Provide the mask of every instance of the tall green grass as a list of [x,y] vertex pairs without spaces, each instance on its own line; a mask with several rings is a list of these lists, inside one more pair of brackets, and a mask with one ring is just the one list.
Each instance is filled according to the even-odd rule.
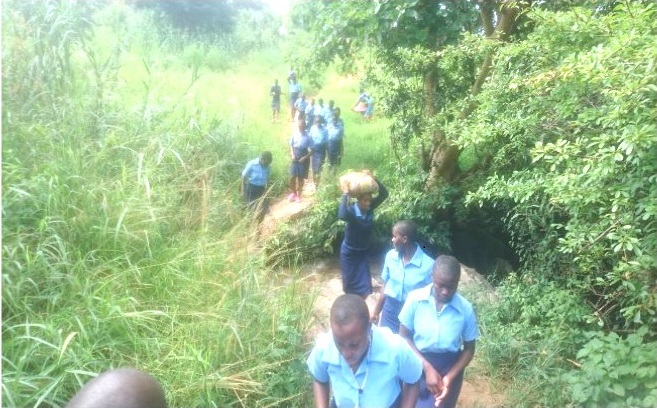
[[[3,66],[3,200],[2,325],[3,407],[61,406],[91,377],[112,367],[131,366],[149,371],[163,383],[171,407],[229,407],[304,406],[310,389],[302,360],[306,347],[302,334],[309,319],[308,294],[296,285],[277,283],[274,272],[263,264],[251,224],[239,201],[239,175],[246,161],[268,146],[277,153],[287,149],[272,145],[268,111],[268,78],[252,76],[263,67],[251,60],[219,75],[201,59],[196,70],[151,42],[152,21],[118,4],[102,12],[123,17],[107,20],[100,36],[78,30],[76,10],[61,2],[47,2],[30,14],[17,12],[10,1],[3,8],[3,39],[10,58]],[[43,44],[65,37],[74,40],[50,49]],[[280,160],[274,178],[287,169]],[[272,58],[271,69],[285,70]]]

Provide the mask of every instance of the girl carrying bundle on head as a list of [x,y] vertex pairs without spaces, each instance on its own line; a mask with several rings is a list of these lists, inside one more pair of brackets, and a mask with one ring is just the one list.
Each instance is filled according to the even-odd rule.
[[[370,239],[374,226],[374,211],[388,196],[388,192],[384,185],[367,170],[360,173],[352,173],[341,177],[341,187],[343,194],[339,208],[338,215],[339,219],[346,221],[345,235],[340,250],[340,266],[344,292],[350,294],[357,294],[364,298],[372,293],[371,275],[368,257]],[[356,198],[356,202],[350,203],[350,197]]]

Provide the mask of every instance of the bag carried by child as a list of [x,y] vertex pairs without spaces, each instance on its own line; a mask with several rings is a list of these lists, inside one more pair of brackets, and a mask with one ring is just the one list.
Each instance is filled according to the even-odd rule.
[[374,179],[370,174],[360,171],[353,171],[341,176],[339,180],[341,189],[343,191],[347,190],[350,196],[355,197],[366,193],[377,194],[379,189],[378,185]]

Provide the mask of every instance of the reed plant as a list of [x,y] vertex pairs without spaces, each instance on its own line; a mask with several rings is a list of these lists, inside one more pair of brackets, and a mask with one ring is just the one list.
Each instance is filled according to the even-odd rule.
[[[133,366],[150,372],[163,384],[171,407],[289,407],[306,405],[309,383],[302,360],[307,347],[302,335],[309,319],[309,296],[301,287],[274,280],[275,270],[264,265],[259,250],[251,244],[254,230],[239,201],[239,175],[246,161],[272,142],[268,115],[235,120],[248,109],[239,108],[235,117],[227,114],[224,91],[215,103],[205,103],[204,90],[226,86],[207,65],[185,68],[164,50],[144,42],[153,23],[129,8],[102,12],[120,17],[108,19],[105,25],[79,28],[77,11],[60,2],[44,2],[42,7],[23,12],[17,1],[3,6],[3,40],[11,57],[3,65],[3,121],[2,326],[3,406],[29,407],[62,406],[81,385],[100,372],[114,367]],[[265,90],[255,101],[269,98]],[[223,89],[237,95],[237,87]]]

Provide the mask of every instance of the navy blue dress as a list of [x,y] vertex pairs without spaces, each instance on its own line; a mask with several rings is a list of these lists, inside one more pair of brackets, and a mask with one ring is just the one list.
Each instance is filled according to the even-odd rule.
[[369,243],[374,225],[373,212],[388,196],[388,191],[376,178],[375,180],[379,187],[379,194],[372,199],[370,207],[366,213],[358,215],[357,203],[349,204],[349,196],[344,193],[339,207],[338,218],[347,222],[344,239],[341,246],[340,255],[340,266],[344,292],[348,294],[356,294],[362,296],[366,296],[372,293],[371,276],[368,258]]

